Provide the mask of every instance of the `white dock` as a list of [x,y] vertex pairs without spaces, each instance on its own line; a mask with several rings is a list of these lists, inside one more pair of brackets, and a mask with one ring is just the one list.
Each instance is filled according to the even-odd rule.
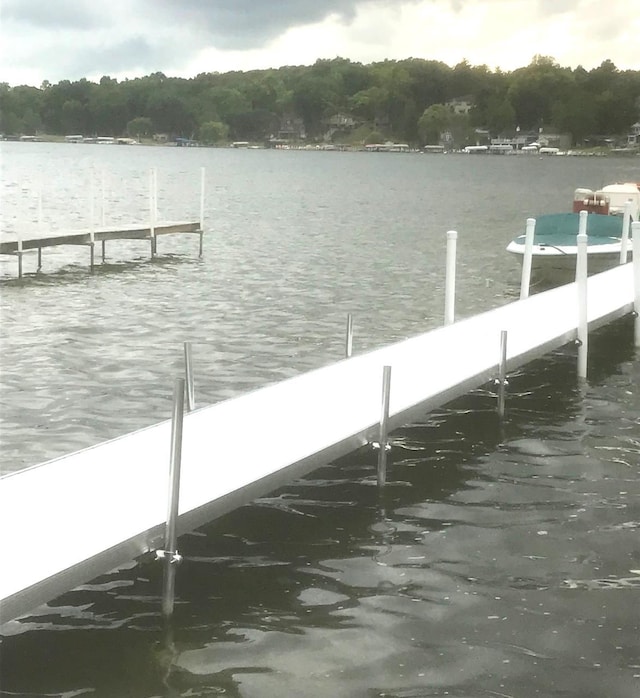
[[[334,364],[185,415],[178,530],[183,533],[217,517],[317,467],[378,438],[383,367],[391,366],[390,425],[392,429],[498,376],[501,332],[507,331],[507,369],[512,370],[579,337],[578,283],[572,283]],[[161,545],[166,515],[171,423],[167,421],[0,479],[0,548],[4,560],[0,582],[0,623],[21,616],[44,602]],[[638,296],[632,263],[589,277],[587,320],[590,331],[632,312]]]

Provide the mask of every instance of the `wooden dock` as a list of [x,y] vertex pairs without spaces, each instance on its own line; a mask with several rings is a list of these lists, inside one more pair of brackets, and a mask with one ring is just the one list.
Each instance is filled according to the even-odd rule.
[[[323,464],[377,439],[381,420],[380,399],[384,366],[391,366],[389,425],[392,429],[497,377],[501,369],[511,370],[577,339],[583,312],[578,309],[579,282],[574,282],[445,326],[414,337],[186,414],[184,418],[178,533],[189,531]],[[3,557],[3,573],[0,577],[0,623],[13,619],[95,577],[161,546],[167,513],[171,427],[170,420],[0,479],[0,547]],[[640,308],[640,264],[630,263],[585,279],[588,301],[585,320],[590,331]],[[640,337],[636,320],[636,344]]]
[[95,245],[100,243],[103,263],[106,256],[106,242],[117,240],[149,240],[152,258],[157,254],[157,237],[170,234],[199,234],[199,254],[202,255],[203,229],[201,222],[195,221],[162,222],[156,225],[140,225],[104,227],[87,230],[51,232],[44,235],[35,235],[1,234],[0,239],[0,254],[18,256],[18,277],[23,278],[23,256],[25,252],[38,251],[37,270],[42,269],[42,250],[46,248],[67,245],[88,247],[90,251],[89,267],[93,269],[95,261]]

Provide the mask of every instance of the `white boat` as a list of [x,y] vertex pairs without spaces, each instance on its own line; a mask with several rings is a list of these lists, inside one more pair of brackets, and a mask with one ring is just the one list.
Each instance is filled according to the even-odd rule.
[[[633,250],[628,228],[624,244],[623,239],[626,204],[630,202],[630,222],[640,220],[640,183],[610,184],[596,191],[583,188],[575,189],[572,212],[545,214],[536,218],[532,257],[532,281],[555,284],[570,282],[575,276],[580,211],[587,211],[588,261],[588,274],[598,273],[620,263],[623,243],[627,250],[626,257],[621,261],[628,261]],[[525,250],[525,234],[513,238],[506,249],[523,261]]]

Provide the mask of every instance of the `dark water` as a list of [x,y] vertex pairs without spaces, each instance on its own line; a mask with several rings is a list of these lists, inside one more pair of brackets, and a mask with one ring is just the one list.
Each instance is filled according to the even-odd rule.
[[[375,486],[375,454],[365,448],[181,539],[177,613],[170,628],[163,627],[159,612],[161,568],[149,558],[96,580],[2,628],[0,692],[8,696],[351,696],[413,698],[424,696],[556,696],[634,698],[640,694],[640,395],[640,366],[629,320],[599,331],[590,343],[590,379],[585,385],[576,380],[574,348],[568,347],[510,377],[507,421],[499,424],[491,391],[480,390],[393,433],[389,485],[381,494]],[[158,167],[161,211],[169,218],[198,218],[198,167],[207,166],[207,233],[202,261],[194,239],[159,241],[167,255],[151,263],[142,243],[114,243],[107,266],[89,275],[85,250],[44,252],[45,274],[15,281],[15,260],[2,260],[1,434],[3,471],[15,470],[169,416],[172,377],[181,370],[181,341],[194,340],[199,405],[336,360],[341,356],[346,312],[355,314],[357,352],[438,326],[442,319],[444,232],[459,230],[458,316],[465,316],[516,298],[519,273],[503,248],[529,215],[567,208],[574,187],[638,178],[631,161],[164,149],[2,143],[4,229],[38,218],[36,191],[43,190],[42,219],[84,226],[92,171],[99,191],[104,173],[110,220],[145,217],[147,168]]]

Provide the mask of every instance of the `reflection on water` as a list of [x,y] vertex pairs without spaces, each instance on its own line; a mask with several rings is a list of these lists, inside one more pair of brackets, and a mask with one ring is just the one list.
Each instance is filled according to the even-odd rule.
[[[506,422],[496,419],[496,397],[487,386],[392,433],[388,487],[380,493],[375,484],[376,453],[365,447],[182,538],[176,613],[170,628],[160,618],[161,569],[150,556],[90,582],[2,629],[2,694],[28,696],[236,696],[244,698],[279,696],[398,697],[557,696],[635,698],[640,690],[638,585],[640,565],[637,537],[640,526],[640,367],[629,320],[598,332],[590,341],[590,381],[577,382],[575,349],[569,347],[510,376]],[[3,286],[2,408],[3,468],[14,469],[169,416],[171,377],[181,370],[181,340],[193,339],[200,405],[337,359],[343,351],[344,316],[356,306],[356,350],[385,343],[440,323],[440,274],[421,258],[426,274],[416,276],[415,251],[440,255],[439,242],[409,236],[415,219],[364,222],[381,235],[385,225],[395,236],[382,256],[376,240],[353,242],[343,221],[334,235],[308,192],[311,172],[302,172],[296,204],[259,215],[254,201],[244,217],[237,188],[221,189],[232,200],[201,261],[186,247],[159,261],[124,259],[91,276],[79,265]],[[473,279],[462,278],[460,308],[495,305],[516,295],[506,266],[487,285],[486,260],[463,260]],[[279,227],[296,218],[295,205],[308,213],[310,241],[300,235],[286,254],[272,247]],[[362,212],[370,201],[355,182],[349,203]],[[344,199],[330,217],[351,220]],[[393,195],[407,208],[411,202],[397,186]],[[229,235],[242,222],[245,240]],[[490,167],[521,167],[502,162]],[[326,185],[337,196],[332,178]]]

